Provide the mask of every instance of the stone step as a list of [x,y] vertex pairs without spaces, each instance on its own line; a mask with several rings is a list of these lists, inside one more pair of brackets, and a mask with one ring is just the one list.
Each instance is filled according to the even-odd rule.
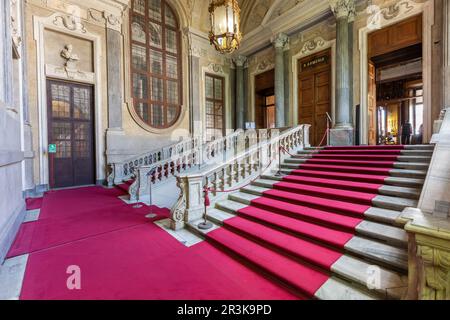
[[[419,170],[397,169],[392,169],[389,171],[389,175],[394,177],[409,178],[420,179],[424,179],[426,176],[427,171],[425,170]],[[296,164],[287,164],[285,163],[281,165],[281,167],[282,171],[286,172],[290,172],[293,170],[299,169],[299,166]],[[283,169],[288,169],[284,171]]]
[[[423,185],[424,181],[424,179],[411,178],[395,177],[386,177],[383,182],[387,185],[403,187],[408,187],[417,188],[421,189]],[[281,173],[284,175],[288,175],[292,173],[292,169],[281,169]],[[274,175],[269,175],[266,174],[261,176],[266,179],[272,179],[270,178]],[[283,177],[275,177],[279,180],[283,179],[281,178]],[[326,175],[324,175],[323,178],[326,178]],[[327,172],[323,172],[324,174]]]
[[419,188],[420,191],[424,183],[424,179],[413,178],[399,177],[386,177],[384,181],[385,184],[393,186],[406,187]]
[[[407,270],[407,253],[404,247],[405,242],[401,248],[387,243],[381,242],[379,240],[355,235],[352,239],[345,244],[344,248],[353,254],[363,258],[378,262],[386,266],[390,266],[400,270]],[[236,211],[247,206],[232,200],[223,200],[216,203],[216,208],[208,210],[208,219],[218,225],[222,225],[223,221],[235,217]],[[367,228],[371,233],[375,230],[366,225],[359,230],[364,232],[363,228]],[[401,235],[400,237],[406,237],[406,235]],[[397,228],[395,228],[402,231],[404,230]]]
[[[356,233],[369,237],[400,247],[407,247],[407,235],[404,229],[382,223],[364,220],[355,227]],[[254,194],[248,193],[247,190],[229,195],[229,200],[239,202],[244,205],[250,205],[252,200],[259,198],[259,196]],[[384,214],[384,219],[391,213],[391,218],[390,223],[394,225],[395,220],[400,214],[400,212],[394,212],[389,211],[383,212],[372,209],[369,208],[366,212],[370,210],[369,214],[364,213],[364,216],[370,219],[376,219],[381,222],[382,220],[379,216]],[[219,204],[219,208],[235,214],[237,210],[230,211],[229,203],[224,204]],[[238,210],[242,208],[244,207],[239,207]]]
[[[404,145],[403,147],[404,149],[413,150],[434,150],[434,144],[417,144],[415,145]],[[306,147],[303,149],[308,150],[325,149],[325,147],[316,147],[312,146],[310,147]],[[359,148],[354,146],[349,146],[349,148],[353,148],[357,149]],[[362,145],[358,147],[364,147],[366,146],[364,145]]]
[[[387,223],[393,225],[398,225],[398,219],[401,214],[401,211],[397,211],[375,207],[371,207],[364,212],[364,216],[368,219],[377,222],[383,223]],[[233,202],[229,205],[233,205],[235,210],[231,210],[231,208],[221,208],[227,210],[236,211],[245,207],[250,203]]]
[[[419,155],[415,156],[409,155],[397,155],[396,158],[396,162],[406,162],[429,163],[431,160],[431,156],[423,156]],[[329,157],[316,157],[322,159],[328,159],[351,160],[356,160],[354,159],[363,160],[367,160],[366,156],[362,157],[357,155],[339,154],[330,154]],[[305,153],[301,154],[295,154],[290,158],[299,159],[311,159],[315,153]],[[379,159],[378,157],[374,157],[370,160],[375,160]]]
[[[360,259],[354,257],[348,254],[343,254],[331,267],[331,271],[343,279],[357,284],[366,289],[370,279],[372,272],[377,272],[379,277],[379,286],[375,286],[370,288],[387,298],[401,299],[404,293],[407,281],[407,277],[396,272],[372,264]],[[208,219],[218,225],[222,225],[224,221],[236,216],[215,208],[208,210]],[[267,242],[257,234],[243,230],[237,230],[237,231],[254,240],[262,242],[271,247],[272,241]],[[282,237],[292,238],[285,245],[289,247],[289,243],[293,243],[295,248],[296,237],[282,231],[276,229],[272,229],[274,233],[278,233]],[[292,252],[286,251],[285,246],[279,247],[278,246],[273,249],[283,252],[288,256],[292,256]],[[262,229],[270,230],[270,228],[261,224]],[[304,259],[293,254],[293,257],[302,260]]]
[[[400,197],[414,199],[418,199],[420,196],[420,191],[418,188],[400,187],[387,185],[383,185],[378,189],[378,193],[382,195]],[[274,184],[278,183],[278,182],[282,181],[282,177],[273,175],[264,175],[262,179],[255,180],[252,184],[261,187],[272,188]],[[331,183],[338,183],[343,180],[331,180]],[[344,185],[338,189],[349,190]],[[314,185],[314,183],[305,182],[304,185]],[[326,187],[326,185],[322,185]]]
[[[393,168],[405,169],[420,170],[427,170],[429,166],[429,163],[411,162],[394,162],[393,164]],[[281,165],[287,165],[294,164],[298,165],[302,164],[307,163],[309,159],[295,158],[287,158],[289,159],[285,159],[283,164]],[[340,165],[339,163],[337,164],[331,164],[334,165]],[[343,166],[349,165],[344,163]],[[290,167],[288,168],[296,168],[294,167],[288,166]],[[326,163],[320,163],[323,164],[328,164]]]
[[[417,207],[417,200],[411,199],[381,195],[377,195],[372,201],[372,205],[375,207],[391,210],[400,211],[407,207]],[[258,196],[262,196],[263,192],[271,190],[271,187],[269,188],[256,185],[250,185],[243,188],[241,188],[241,192],[249,193]],[[329,188],[324,189],[331,192],[334,190],[338,191],[337,189]],[[316,197],[320,198],[325,197],[319,195]]]
[[400,169],[393,169],[389,171],[389,174],[394,177],[411,178],[415,178],[424,179],[426,176],[427,171],[425,170],[418,170]]
[[[400,150],[400,155],[398,156],[419,156],[423,157],[432,158],[431,157],[433,153],[433,149],[402,149],[404,150]],[[317,153],[319,152],[319,150],[313,149],[305,149],[297,151],[298,156],[299,155],[307,155]],[[339,151],[341,152],[336,152],[336,154],[350,154],[343,151]],[[369,152],[360,152],[357,154],[372,154]],[[331,152],[329,153],[326,154],[335,154]]]
[[[395,274],[387,270],[379,272],[380,277],[384,278],[382,284],[377,290],[370,291],[364,283],[364,276],[360,268],[365,267],[364,262],[360,264],[353,258],[349,257],[348,260],[354,263],[346,267],[341,265],[346,261],[336,264],[334,273],[341,276],[330,277],[314,294],[314,298],[325,300],[335,300],[339,299],[344,300],[372,300],[386,298],[385,294],[389,287],[383,288],[382,285],[396,285],[401,284],[396,279]],[[283,260],[291,268],[299,268],[299,270],[306,268],[314,268],[310,264],[278,250],[274,250],[270,247],[265,246],[260,242],[253,241],[251,237],[245,237],[239,233],[230,230],[226,230],[235,238],[240,238],[245,247],[259,248],[255,252],[262,252],[266,255],[269,254]],[[261,260],[253,254],[243,254],[242,248],[236,247],[228,244],[226,240],[228,237],[218,241],[218,243],[232,253],[243,259],[264,273],[267,272],[266,265],[261,264]],[[295,291],[299,289],[291,279],[289,275],[280,274],[271,272],[271,277],[286,285]],[[198,229],[197,225],[202,220],[198,220],[189,224],[188,228],[201,237],[206,238],[208,233],[217,228],[217,224],[211,229],[206,231]],[[210,241],[216,242],[213,237]],[[321,272],[327,272],[323,269]],[[346,277],[347,273],[351,275]],[[401,279],[401,276],[396,277]],[[396,296],[390,296],[396,298]]]

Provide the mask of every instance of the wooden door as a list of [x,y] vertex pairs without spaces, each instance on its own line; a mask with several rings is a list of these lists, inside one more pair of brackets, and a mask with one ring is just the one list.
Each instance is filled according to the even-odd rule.
[[368,145],[377,145],[377,127],[376,104],[376,71],[375,66],[373,62],[369,61],[368,68],[368,119],[369,123],[368,128]]
[[300,124],[304,123],[311,124],[310,133],[310,143],[315,146],[319,144],[325,134],[327,126],[327,119],[326,112],[331,113],[331,71],[330,50],[326,50],[299,60],[298,91],[299,102],[298,120]]
[[92,86],[66,82],[49,80],[47,84],[48,104],[48,144],[56,146],[56,153],[49,153],[50,188],[56,188],[95,184],[95,158],[94,133],[93,88]]

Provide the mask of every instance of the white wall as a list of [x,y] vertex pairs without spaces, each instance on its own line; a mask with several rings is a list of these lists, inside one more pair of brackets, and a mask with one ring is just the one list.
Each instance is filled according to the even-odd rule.
[[[11,28],[10,22],[11,20],[10,15],[11,9],[8,1],[1,1],[0,6],[0,123],[0,262],[1,264],[10,246],[14,239],[25,213],[25,203],[22,194],[23,187],[22,174],[22,166],[24,158],[24,154],[22,150],[22,101],[20,85],[22,78],[22,68],[20,59],[13,59],[12,52],[12,30],[18,30],[15,28]],[[19,13],[23,1],[16,1],[15,5],[12,9]],[[15,19],[15,27],[20,19]]]

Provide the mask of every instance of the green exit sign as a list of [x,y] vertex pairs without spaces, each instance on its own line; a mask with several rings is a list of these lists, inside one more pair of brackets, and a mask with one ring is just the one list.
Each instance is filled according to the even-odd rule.
[[48,153],[56,153],[56,144],[49,144],[48,147]]

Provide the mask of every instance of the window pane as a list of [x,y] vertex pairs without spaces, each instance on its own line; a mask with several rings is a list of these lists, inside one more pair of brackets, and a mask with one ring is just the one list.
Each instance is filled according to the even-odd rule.
[[155,50],[150,50],[151,72],[151,73],[159,75],[162,75],[163,61],[162,53]]
[[136,98],[143,99],[147,99],[148,95],[147,94],[147,78],[146,76],[141,74],[133,73],[133,96]]
[[206,115],[206,127],[209,128],[214,128],[214,116],[212,115]]
[[151,125],[156,126],[162,126],[163,124],[163,107],[160,105],[151,105],[152,109],[152,118]]
[[152,22],[150,22],[149,25],[149,31],[150,41],[150,45],[157,48],[162,48],[161,33],[162,33],[161,28],[161,26],[156,23]]
[[158,78],[151,78],[151,100],[156,101],[163,101],[163,80]]
[[137,41],[142,43],[146,43],[146,35],[144,29],[145,22],[143,17],[136,15],[134,15],[132,21],[131,30],[132,28],[132,40]]
[[58,158],[71,158],[71,142],[70,140],[68,141],[57,141],[56,144],[56,152],[55,157]]
[[166,55],[166,65],[167,67],[166,72],[166,76],[171,78],[176,79],[178,78],[178,69],[177,58],[169,55]]
[[215,94],[215,99],[221,100],[222,98],[222,80],[220,79],[214,79],[215,87],[214,86]]
[[215,105],[215,114],[218,115],[222,115],[222,103],[220,102],[216,102]]
[[214,98],[213,93],[213,78],[206,76],[206,97],[209,98]]
[[147,68],[146,53],[146,48],[135,44],[133,44],[132,47],[132,67],[139,70],[144,70],[144,72]]
[[167,119],[168,123],[172,123],[177,118],[179,110],[179,106],[175,106],[171,105],[172,106],[168,106],[167,111]]
[[91,116],[91,105],[90,90],[86,88],[79,88],[75,87],[73,90],[73,102],[74,104],[73,117],[79,119],[84,119],[89,120]]
[[75,141],[74,146],[74,156],[80,158],[85,158],[89,157],[89,133],[90,127],[89,123],[83,122],[85,123],[74,123],[74,137]]
[[52,107],[52,116],[62,118],[70,117],[70,87],[63,85],[51,84]]
[[135,107],[135,109],[137,113],[144,122],[149,123],[148,112],[148,105],[149,104],[140,102]]
[[56,121],[52,123],[52,139],[55,140],[70,140],[71,138],[71,124],[68,122],[56,122]]
[[172,27],[177,27],[176,22],[176,20],[173,12],[170,7],[166,4],[165,11],[165,23],[168,25]]
[[149,0],[149,18],[154,20],[161,21],[161,1],[159,0]]
[[222,129],[223,125],[222,127],[223,121],[222,116],[216,116],[215,119],[215,128],[218,129]]
[[167,81],[167,98],[169,103],[172,104],[176,104],[179,102],[178,99],[178,83],[174,81]]
[[140,14],[145,15],[145,0],[134,0],[134,2],[133,9],[135,13],[139,13]]
[[175,31],[168,29],[166,29],[166,50],[169,52],[177,54],[177,34]]
[[209,114],[214,114],[214,106],[213,102],[209,101],[206,101],[206,113]]

